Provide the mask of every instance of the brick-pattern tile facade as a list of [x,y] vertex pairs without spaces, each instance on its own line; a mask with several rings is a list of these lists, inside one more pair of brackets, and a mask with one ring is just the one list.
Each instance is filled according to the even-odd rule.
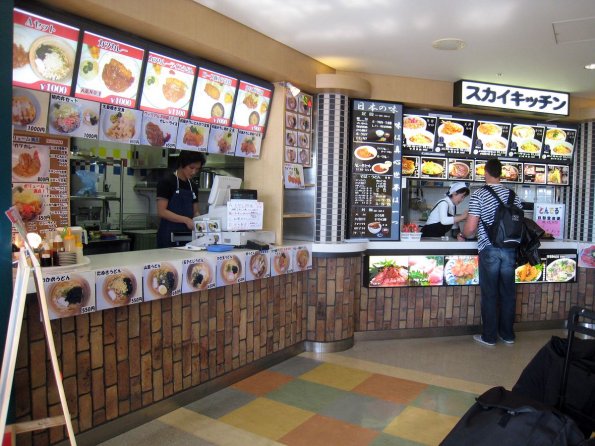
[[[384,289],[364,288],[362,281],[362,257],[357,255],[341,257],[315,257],[312,270],[228,287],[53,321],[52,325],[75,433],[86,431],[129,413],[148,407],[177,393],[194,387],[302,341],[333,342],[351,338],[355,332],[476,325],[480,323],[480,292],[478,286],[388,288]],[[22,331],[14,380],[15,408],[18,421],[41,418],[62,413],[35,299],[28,304]],[[565,320],[570,306],[577,305],[593,308],[595,270],[579,268],[577,283],[521,285],[517,287],[517,322],[556,320]],[[66,439],[63,427],[18,436],[19,445],[50,445]]]

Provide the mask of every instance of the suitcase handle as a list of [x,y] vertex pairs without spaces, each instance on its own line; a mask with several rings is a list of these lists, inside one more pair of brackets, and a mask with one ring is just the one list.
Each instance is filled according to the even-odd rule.
[[[572,347],[574,342],[575,334],[579,333],[594,337],[595,337],[595,329],[589,328],[583,324],[585,320],[595,321],[595,312],[582,307],[574,306],[569,311],[567,323],[568,332],[566,353],[563,367],[562,378],[560,388],[560,393],[557,408],[561,410],[564,406],[565,402],[565,398],[568,381],[568,376]],[[579,323],[579,320],[584,321]]]

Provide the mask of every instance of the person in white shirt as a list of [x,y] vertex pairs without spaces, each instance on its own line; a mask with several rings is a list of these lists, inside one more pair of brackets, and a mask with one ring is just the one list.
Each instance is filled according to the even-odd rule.
[[460,204],[469,195],[470,191],[469,187],[463,182],[456,182],[450,187],[446,197],[438,201],[430,213],[427,221],[422,230],[422,237],[440,237],[445,235],[452,229],[454,225],[466,219],[468,213],[466,212],[460,215],[456,215],[456,206]]

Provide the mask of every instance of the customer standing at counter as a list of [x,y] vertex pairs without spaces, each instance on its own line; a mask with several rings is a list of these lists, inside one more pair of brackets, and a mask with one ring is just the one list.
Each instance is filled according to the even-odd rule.
[[[503,202],[507,202],[509,195],[515,193],[499,183],[503,166],[498,159],[494,158],[487,161],[485,167],[485,179],[486,185],[473,193],[470,198],[469,207],[469,214],[463,230],[463,236],[470,237],[477,232],[479,259],[479,278],[481,294],[481,313],[483,332],[473,336],[474,341],[486,346],[495,346],[498,339],[507,344],[515,344],[515,334],[513,328],[516,304],[515,283],[515,264],[517,252],[517,248],[500,248],[492,245],[487,234],[486,227],[494,223],[496,210],[499,205],[498,201],[487,188],[491,188]],[[514,204],[520,208],[522,204],[520,199],[515,195]]]
[[428,217],[427,222],[422,228],[422,237],[440,237],[446,235],[453,227],[453,225],[459,223],[467,218],[467,211],[461,215],[456,215],[456,206],[460,204],[471,191],[466,184],[462,182],[457,182],[450,187],[446,197],[437,202],[431,211]]
[[157,215],[161,218],[157,235],[157,244],[158,248],[170,247],[174,245],[171,240],[171,233],[176,232],[187,232],[193,230],[193,217],[199,214],[197,191],[196,187],[191,185],[191,178],[197,175],[206,162],[205,154],[188,151],[182,151],[178,159],[178,167],[174,172],[161,179],[157,186]]

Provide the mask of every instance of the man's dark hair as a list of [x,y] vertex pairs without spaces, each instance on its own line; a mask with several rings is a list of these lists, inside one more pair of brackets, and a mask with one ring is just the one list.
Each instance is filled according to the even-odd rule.
[[489,173],[492,177],[496,178],[500,178],[502,173],[502,165],[498,158],[491,158],[486,162],[485,167],[485,171]]
[[178,167],[185,167],[190,164],[195,163],[200,163],[203,168],[206,162],[206,158],[204,154],[200,152],[196,152],[192,151],[182,150],[178,158]]

